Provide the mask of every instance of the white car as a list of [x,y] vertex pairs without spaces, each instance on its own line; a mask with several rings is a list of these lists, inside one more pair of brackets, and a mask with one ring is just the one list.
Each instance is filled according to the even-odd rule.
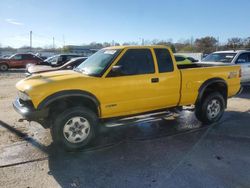
[[241,83],[245,83],[250,82],[250,51],[248,50],[239,50],[235,51],[231,50],[232,51],[218,51],[210,54],[204,58],[202,59],[200,63],[206,63],[219,65],[222,64],[228,65],[231,64],[233,65],[234,64],[240,65],[241,67],[242,74]]

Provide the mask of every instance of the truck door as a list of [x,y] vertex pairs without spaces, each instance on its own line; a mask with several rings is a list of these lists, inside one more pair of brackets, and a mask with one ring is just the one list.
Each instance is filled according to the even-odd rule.
[[157,98],[159,103],[161,103],[161,107],[164,108],[168,107],[175,106],[177,105],[180,99],[180,95],[181,79],[180,73],[178,69],[174,67],[174,66],[173,60],[168,49],[164,48],[155,48],[154,50],[157,62],[158,68],[158,73],[157,77],[159,78],[159,82],[157,85]]
[[250,53],[248,52],[240,54],[235,63],[240,65],[241,67],[242,72],[242,76],[241,81],[244,82],[249,82],[250,80]]
[[[105,98],[105,102],[102,107],[102,113],[104,117],[115,116],[113,115],[120,116],[139,113],[153,110],[161,108],[163,106],[160,100],[158,95],[160,91],[159,91],[158,87],[159,83],[159,79],[156,74],[155,64],[153,59],[152,52],[148,47],[144,49],[128,49],[107,75],[104,81],[109,84],[104,84],[106,92],[103,92],[103,98]],[[108,89],[111,92],[107,92]]]

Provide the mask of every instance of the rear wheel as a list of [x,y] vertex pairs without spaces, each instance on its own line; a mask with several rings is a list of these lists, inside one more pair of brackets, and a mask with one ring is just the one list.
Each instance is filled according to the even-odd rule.
[[51,128],[51,132],[53,140],[54,141],[56,145],[61,145],[67,150],[76,150],[84,147],[85,146],[95,137],[97,124],[98,120],[96,114],[88,109],[83,107],[74,107],[69,109],[68,109],[63,112],[56,117],[54,123]]
[[0,64],[0,70],[3,71],[7,71],[8,69],[8,65],[6,64]]
[[195,114],[198,120],[206,124],[210,124],[219,121],[223,114],[225,109],[225,100],[221,94],[217,92],[213,92],[213,93],[208,94],[201,102],[200,104],[196,105],[195,110]]

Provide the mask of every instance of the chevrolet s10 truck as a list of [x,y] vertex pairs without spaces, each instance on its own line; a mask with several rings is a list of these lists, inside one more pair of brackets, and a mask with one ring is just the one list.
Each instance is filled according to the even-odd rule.
[[195,115],[202,123],[209,124],[218,121],[222,116],[227,105],[227,98],[236,95],[240,88],[240,79],[241,75],[240,66],[236,65],[232,66],[220,66],[197,64],[177,65],[173,54],[169,47],[161,46],[120,46],[118,47],[111,47],[102,49],[90,57],[83,63],[73,70],[59,71],[40,74],[19,81],[16,85],[18,92],[18,97],[13,103],[15,110],[23,116],[26,120],[39,122],[44,128],[50,128],[54,142],[65,147],[66,149],[73,150],[81,148],[85,146],[94,138],[98,131],[98,127],[103,125],[108,126],[116,126],[136,122],[149,121],[155,118],[160,118],[166,115],[168,109],[175,107],[180,107],[186,105],[195,105]]

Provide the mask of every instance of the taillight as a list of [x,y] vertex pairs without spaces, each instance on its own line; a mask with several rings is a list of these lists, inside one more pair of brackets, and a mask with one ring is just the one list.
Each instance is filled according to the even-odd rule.
[[240,67],[239,74],[239,78],[243,77],[242,76],[242,71]]

